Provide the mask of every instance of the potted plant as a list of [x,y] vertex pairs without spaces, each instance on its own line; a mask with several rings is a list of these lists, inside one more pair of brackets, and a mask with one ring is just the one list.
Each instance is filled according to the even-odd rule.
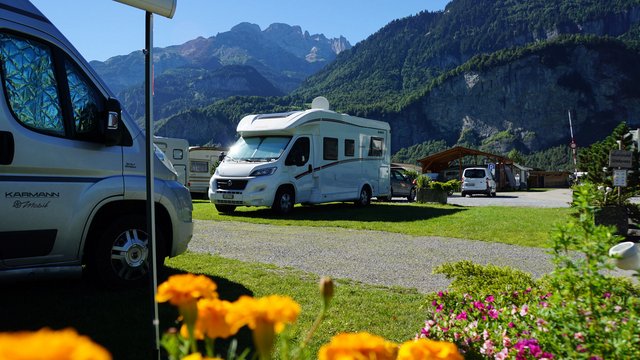
[[446,204],[448,195],[459,188],[459,180],[452,180],[445,182],[431,181],[429,177],[424,175],[421,175],[416,178],[417,194],[417,201],[422,203],[431,202]]

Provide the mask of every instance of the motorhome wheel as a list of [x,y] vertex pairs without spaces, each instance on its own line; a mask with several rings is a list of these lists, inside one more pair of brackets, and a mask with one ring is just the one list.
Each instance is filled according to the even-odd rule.
[[371,197],[371,194],[368,188],[368,187],[365,186],[361,189],[359,198],[356,200],[355,204],[358,206],[365,206],[369,205]]
[[295,202],[295,196],[292,191],[292,190],[285,187],[278,189],[277,193],[276,193],[272,207],[272,210],[279,214],[283,215],[290,213],[293,209]]
[[[115,219],[105,230],[100,237],[99,241],[89,254],[88,262],[89,267],[93,269],[96,275],[109,287],[124,287],[140,285],[146,283],[147,277],[150,272],[149,239],[147,232],[143,230],[146,226],[146,219],[142,216],[129,214]],[[158,228],[156,232],[157,256],[157,267],[163,266],[165,255],[163,237]]]

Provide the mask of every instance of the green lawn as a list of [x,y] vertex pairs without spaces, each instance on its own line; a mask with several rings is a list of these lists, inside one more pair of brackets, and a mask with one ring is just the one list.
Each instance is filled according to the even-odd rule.
[[[220,215],[208,201],[194,201],[194,219],[223,221],[243,221],[281,225],[328,226],[389,231],[417,235],[433,235],[501,242],[530,246],[546,246],[553,224],[565,221],[571,209],[508,208],[504,207],[464,207],[398,203],[375,203],[365,208],[357,208],[350,204],[331,204],[308,207],[296,207],[294,213],[285,218],[275,217],[268,209],[252,208],[239,208],[234,215]],[[117,291],[103,289],[87,279],[75,280],[50,280],[5,284],[0,302],[3,313],[0,331],[33,330],[48,326],[56,329],[72,327],[108,348],[117,360],[150,358],[152,348],[151,301],[150,288]],[[309,347],[314,352],[332,336],[340,332],[368,331],[398,342],[411,338],[424,324],[424,314],[421,308],[425,303],[425,296],[412,289],[377,287],[346,280],[338,280],[333,306]],[[167,267],[160,275],[160,282],[171,274],[189,272],[209,275],[217,284],[220,295],[223,299],[234,300],[243,294],[262,296],[272,294],[289,295],[301,304],[303,311],[297,325],[293,329],[293,336],[298,339],[306,332],[320,307],[316,275],[297,270],[256,263],[247,263],[205,254],[187,253],[167,261]],[[162,303],[160,313],[162,332],[175,325],[176,310]],[[240,335],[240,342],[246,346],[251,336],[245,329]]]
[[535,247],[548,247],[550,235],[556,224],[564,223],[571,212],[570,208],[481,207],[463,207],[459,206],[409,203],[374,203],[370,206],[362,208],[356,207],[352,204],[335,203],[308,207],[298,205],[291,214],[284,217],[274,215],[268,208],[238,207],[235,213],[228,215],[219,214],[213,205],[207,201],[194,201],[194,218],[202,220],[231,221],[241,221],[285,226],[290,225],[349,228],[387,231],[413,235],[429,235],[496,242]]

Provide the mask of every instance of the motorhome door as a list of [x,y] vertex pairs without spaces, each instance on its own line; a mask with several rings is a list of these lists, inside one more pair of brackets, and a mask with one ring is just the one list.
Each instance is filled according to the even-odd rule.
[[313,188],[314,181],[313,174],[313,165],[310,158],[312,153],[312,136],[305,135],[297,138],[293,144],[285,160],[285,171],[289,171],[292,181],[296,188],[296,202],[302,203],[306,202],[310,202],[311,193]]

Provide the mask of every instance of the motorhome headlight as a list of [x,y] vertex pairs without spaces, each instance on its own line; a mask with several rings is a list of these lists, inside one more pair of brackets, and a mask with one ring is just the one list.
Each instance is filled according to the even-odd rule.
[[266,168],[261,168],[253,171],[250,175],[251,176],[262,176],[271,175],[275,173],[277,169],[277,167],[264,167]]

